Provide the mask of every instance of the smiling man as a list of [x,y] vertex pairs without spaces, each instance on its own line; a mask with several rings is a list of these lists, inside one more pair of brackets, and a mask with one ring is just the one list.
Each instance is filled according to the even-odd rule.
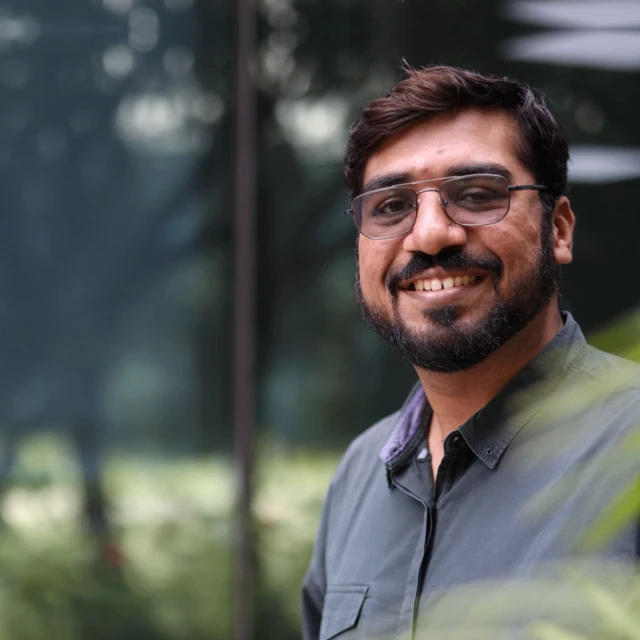
[[[313,558],[303,586],[303,630],[305,639],[411,637],[420,618],[427,620],[430,609],[450,588],[525,575],[546,562],[582,554],[581,537],[639,469],[637,464],[612,466],[609,461],[640,420],[639,372],[628,363],[588,347],[574,319],[558,307],[558,268],[571,262],[575,219],[567,194],[568,141],[539,93],[520,82],[449,67],[414,69],[385,96],[370,103],[351,130],[344,163],[346,181],[353,195],[351,213],[358,231],[356,292],[366,321],[414,366],[419,380],[399,411],[370,428],[351,445],[334,476],[325,504]],[[629,526],[591,554],[630,559],[638,556],[638,527]],[[566,478],[574,478],[570,494],[541,513],[527,510],[527,504]],[[601,388],[614,378],[617,382],[605,393],[593,394],[574,412],[548,410],[574,390]]]

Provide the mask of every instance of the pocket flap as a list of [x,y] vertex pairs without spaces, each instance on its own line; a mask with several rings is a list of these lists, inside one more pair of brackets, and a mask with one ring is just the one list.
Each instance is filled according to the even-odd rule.
[[368,590],[368,586],[350,585],[329,587],[325,596],[320,633],[320,640],[328,640],[349,629],[356,625]]

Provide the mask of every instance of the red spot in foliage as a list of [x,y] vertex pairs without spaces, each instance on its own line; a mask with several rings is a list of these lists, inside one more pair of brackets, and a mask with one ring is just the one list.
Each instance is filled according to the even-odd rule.
[[125,557],[123,553],[119,547],[114,543],[107,543],[103,548],[103,557],[105,561],[109,566],[116,567],[122,567],[125,563]]

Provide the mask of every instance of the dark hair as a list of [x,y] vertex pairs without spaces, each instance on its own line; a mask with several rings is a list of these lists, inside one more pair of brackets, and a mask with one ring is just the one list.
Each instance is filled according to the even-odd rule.
[[569,152],[566,137],[546,105],[544,95],[523,82],[506,77],[500,77],[448,66],[429,66],[418,70],[405,66],[406,78],[395,84],[385,96],[372,101],[351,128],[344,158],[344,170],[345,180],[353,198],[361,192],[365,164],[378,145],[412,125],[433,115],[472,107],[491,110],[502,109],[514,115],[522,135],[516,150],[520,161],[534,175],[536,182],[547,187],[550,192],[541,192],[544,210],[553,210],[554,201],[565,193],[567,188],[567,167]]

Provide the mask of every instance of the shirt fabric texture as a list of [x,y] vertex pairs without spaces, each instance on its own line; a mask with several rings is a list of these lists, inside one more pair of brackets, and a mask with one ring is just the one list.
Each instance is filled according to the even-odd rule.
[[565,312],[563,329],[495,398],[444,440],[444,456],[434,484],[425,438],[431,412],[420,384],[414,387],[401,410],[375,424],[354,441],[339,464],[326,497],[313,556],[302,588],[302,620],[304,640],[411,639],[419,623],[428,622],[430,613],[451,589],[529,576],[546,563],[581,557],[603,557],[632,564],[639,556],[638,526],[628,526],[596,551],[581,547],[582,536],[629,484],[640,478],[640,463],[627,444],[640,424],[640,367],[590,347],[572,316]]

